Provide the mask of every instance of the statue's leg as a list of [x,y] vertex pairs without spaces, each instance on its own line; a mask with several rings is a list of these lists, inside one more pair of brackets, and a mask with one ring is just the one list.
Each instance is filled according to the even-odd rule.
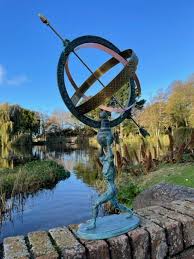
[[90,229],[92,229],[96,227],[96,220],[98,215],[99,209],[100,206],[105,203],[112,199],[112,193],[107,191],[108,192],[106,192],[100,196],[98,198],[96,201],[94,206],[93,207],[93,219],[91,220],[91,224],[87,226],[88,231]]
[[127,212],[128,214],[129,219],[133,214],[133,211],[124,205],[119,203],[117,199],[118,198],[112,198],[111,201],[112,205],[117,209],[122,212]]

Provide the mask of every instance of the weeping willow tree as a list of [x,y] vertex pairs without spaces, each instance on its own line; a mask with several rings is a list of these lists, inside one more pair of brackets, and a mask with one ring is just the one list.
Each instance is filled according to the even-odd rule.
[[40,121],[39,117],[37,113],[26,109],[21,108],[19,105],[10,105],[6,103],[4,104],[0,104],[0,167],[6,168],[4,167],[13,168],[13,158],[18,157],[18,153],[16,150],[16,146],[21,146],[26,145],[32,143],[32,133],[38,133],[39,129]]
[[40,121],[38,113],[25,109],[24,109],[17,105],[1,104],[0,107],[0,136],[1,146],[4,147],[15,140],[16,139],[18,135],[23,135],[27,133],[31,135],[34,133],[38,133],[39,129]]
[[1,144],[2,148],[3,148],[9,144],[11,140],[11,138],[13,127],[13,123],[10,119],[8,105],[2,105],[0,111],[0,136]]
[[12,167],[12,165],[10,165],[8,160],[6,159],[9,157],[9,153],[11,140],[13,126],[13,122],[10,119],[9,114],[8,105],[2,105],[0,111],[0,148],[1,146],[0,151],[1,154],[0,159],[0,167]]

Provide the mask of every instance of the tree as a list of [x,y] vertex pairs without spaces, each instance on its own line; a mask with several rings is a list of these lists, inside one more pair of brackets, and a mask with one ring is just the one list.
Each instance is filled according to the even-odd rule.
[[58,130],[63,130],[65,128],[69,128],[67,127],[73,128],[80,127],[82,125],[70,112],[66,112],[58,109],[58,110],[53,111],[53,113],[49,116],[47,121],[46,124],[46,128],[53,124],[55,124],[58,128]]
[[168,99],[166,109],[170,117],[171,124],[177,128],[183,126],[183,127],[187,127],[191,125],[194,125],[194,81],[186,82],[177,81],[172,84],[170,91],[171,89]]
[[40,121],[39,114],[36,112],[32,111],[22,108],[18,105],[10,105],[6,103],[0,105],[0,132],[1,144],[7,142],[11,141],[12,137],[16,136],[19,133],[29,133],[31,134],[36,133],[39,131]]
[[158,95],[154,97],[154,98],[142,111],[138,112],[137,116],[138,122],[146,128],[147,128],[157,136],[159,136],[160,133],[163,132],[166,127],[168,127],[169,121],[169,117],[166,111],[166,95],[163,93],[159,93]]
[[175,81],[170,87],[169,91],[165,93],[159,94],[144,108],[142,112],[138,113],[137,117],[140,124],[149,129],[150,131],[158,136],[162,132],[170,126],[176,128],[183,127],[187,127],[194,126],[194,79],[192,76],[190,79],[184,82],[179,81]]

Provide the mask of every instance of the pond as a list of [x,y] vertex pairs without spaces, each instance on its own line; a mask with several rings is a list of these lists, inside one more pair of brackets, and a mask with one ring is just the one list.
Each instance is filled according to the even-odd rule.
[[[7,216],[2,222],[0,229],[0,243],[6,236],[24,235],[31,231],[42,230],[47,230],[55,227],[79,223],[91,218],[91,213],[92,205],[98,194],[96,189],[93,187],[95,180],[99,175],[100,171],[97,170],[95,161],[97,150],[88,147],[71,150],[68,148],[58,147],[50,149],[45,146],[34,146],[32,150],[33,155],[38,156],[42,159],[47,158],[54,159],[63,164],[65,168],[71,172],[71,176],[67,179],[59,182],[57,184],[53,189],[44,189],[32,195],[30,195],[21,202],[20,206],[16,208],[12,211],[11,216]],[[101,210],[101,215],[104,213]]]

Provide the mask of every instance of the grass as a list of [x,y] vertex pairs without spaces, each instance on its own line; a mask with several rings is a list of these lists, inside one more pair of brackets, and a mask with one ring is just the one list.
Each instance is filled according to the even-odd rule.
[[185,186],[194,188],[194,163],[178,163],[174,164],[171,164],[161,165],[157,171],[150,172],[148,175],[144,175],[143,177],[139,177],[139,179],[137,179],[137,183],[144,189],[146,189],[156,184],[161,183],[167,183]]
[[194,188],[194,163],[178,163],[174,164],[161,164],[158,170],[150,172],[146,175],[136,176],[129,174],[123,172],[117,176],[118,198],[119,202],[123,203],[130,208],[134,199],[139,193],[148,188],[156,184],[163,183],[167,183],[184,186]]
[[[0,198],[9,198],[21,193],[30,193],[35,192],[43,188],[50,187],[54,185],[59,181],[68,177],[70,173],[64,170],[63,166],[59,165],[54,161],[45,160],[43,161],[35,161],[29,162],[24,165],[16,167],[12,169],[0,169]],[[1,200],[0,203],[1,206]]]

